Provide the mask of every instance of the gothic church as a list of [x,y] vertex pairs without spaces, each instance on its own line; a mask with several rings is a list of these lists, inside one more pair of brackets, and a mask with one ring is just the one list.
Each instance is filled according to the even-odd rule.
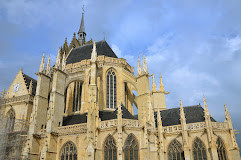
[[[225,122],[218,122],[210,115],[205,97],[203,107],[199,105],[191,106],[183,106],[180,99],[180,108],[166,109],[165,95],[170,93],[165,90],[160,75],[160,87],[156,86],[154,78],[148,71],[145,57],[144,55],[142,65],[138,58],[137,75],[134,74],[134,68],[128,64],[126,60],[116,55],[105,40],[97,41],[86,41],[86,34],[84,24],[84,16],[82,12],[82,19],[78,33],[74,35],[69,46],[67,40],[59,50],[54,67],[50,65],[50,58],[45,64],[45,55],[43,55],[39,70],[37,80],[26,75],[20,70],[3,98],[5,98],[3,116],[7,118],[5,128],[9,137],[20,130],[16,123],[20,118],[27,121],[25,138],[19,153],[23,159],[40,160],[185,160],[240,160],[240,154],[228,109],[225,104]],[[16,153],[13,148],[3,160]],[[133,109],[135,105],[138,110],[138,115],[134,115]],[[150,77],[153,77],[152,90],[149,86]],[[6,151],[6,146],[2,152]]]

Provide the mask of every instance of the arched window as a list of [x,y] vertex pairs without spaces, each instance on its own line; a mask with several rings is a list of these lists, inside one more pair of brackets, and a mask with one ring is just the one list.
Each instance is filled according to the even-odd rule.
[[73,81],[75,82],[70,83],[68,87],[65,92],[65,103],[64,112],[66,112],[66,109],[69,110],[69,114],[72,110],[72,112],[80,111],[81,109],[81,102],[82,86],[82,82],[78,81]]
[[124,160],[138,160],[138,145],[135,137],[131,134],[127,137],[124,147]]
[[7,121],[6,128],[8,132],[13,132],[14,131],[15,117],[15,112],[11,109],[8,113],[7,117]]
[[223,141],[219,136],[216,143],[217,143],[217,149],[219,160],[227,160],[227,158],[225,146]]
[[61,155],[61,160],[77,160],[77,150],[75,146],[72,142],[69,142],[65,143],[65,144],[61,150],[60,157]]
[[114,138],[110,135],[109,135],[106,140],[105,142],[104,151],[104,160],[117,160],[117,151],[116,144]]
[[108,71],[107,74],[107,91],[106,104],[106,108],[108,108],[115,109],[117,105],[116,96],[117,91],[116,90],[116,75],[115,73],[112,69]]
[[203,142],[198,138],[197,137],[194,141],[193,146],[193,155],[195,160],[207,160],[207,158],[205,146]]
[[168,160],[182,160],[186,159],[184,157],[184,153],[181,143],[177,140],[175,139],[169,144],[168,149],[168,158],[169,156]]

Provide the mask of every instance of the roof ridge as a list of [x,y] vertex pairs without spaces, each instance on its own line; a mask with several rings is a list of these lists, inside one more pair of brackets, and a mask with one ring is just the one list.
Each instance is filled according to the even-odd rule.
[[[199,104],[197,105],[184,106],[183,108],[192,107],[200,107],[198,106],[203,107]],[[168,110],[179,109],[181,107],[177,107],[173,108],[167,109]],[[167,110],[162,110],[162,111],[166,111]]]

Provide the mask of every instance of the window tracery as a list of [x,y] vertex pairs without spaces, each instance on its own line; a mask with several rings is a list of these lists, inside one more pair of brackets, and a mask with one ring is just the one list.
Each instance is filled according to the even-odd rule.
[[108,71],[107,74],[107,88],[106,103],[106,108],[115,109],[117,105],[116,94],[117,93],[116,88],[116,74],[112,69]]
[[71,142],[67,142],[63,147],[61,151],[61,160],[77,160],[77,151],[75,145]]
[[204,143],[198,138],[197,137],[194,141],[193,146],[193,155],[195,160],[207,160],[206,149]]
[[117,160],[117,152],[116,143],[113,137],[114,136],[109,135],[105,142],[104,151],[104,160]]
[[185,160],[184,156],[184,152],[181,144],[178,140],[175,139],[169,144],[168,149],[168,156],[169,158],[167,159],[172,160]]
[[15,112],[11,109],[8,114],[7,117],[7,122],[6,127],[8,132],[13,132],[14,131],[15,117]]
[[216,143],[217,143],[217,149],[219,160],[227,160],[227,158],[225,146],[223,141],[219,136]]
[[138,145],[135,137],[131,134],[127,137],[124,147],[124,160],[138,160]]

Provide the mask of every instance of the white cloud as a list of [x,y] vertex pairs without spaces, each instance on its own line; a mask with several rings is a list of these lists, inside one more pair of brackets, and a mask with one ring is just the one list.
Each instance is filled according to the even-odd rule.
[[241,49],[241,38],[238,36],[235,37],[230,39],[227,39],[227,40],[226,44],[229,49],[233,52],[237,51]]

